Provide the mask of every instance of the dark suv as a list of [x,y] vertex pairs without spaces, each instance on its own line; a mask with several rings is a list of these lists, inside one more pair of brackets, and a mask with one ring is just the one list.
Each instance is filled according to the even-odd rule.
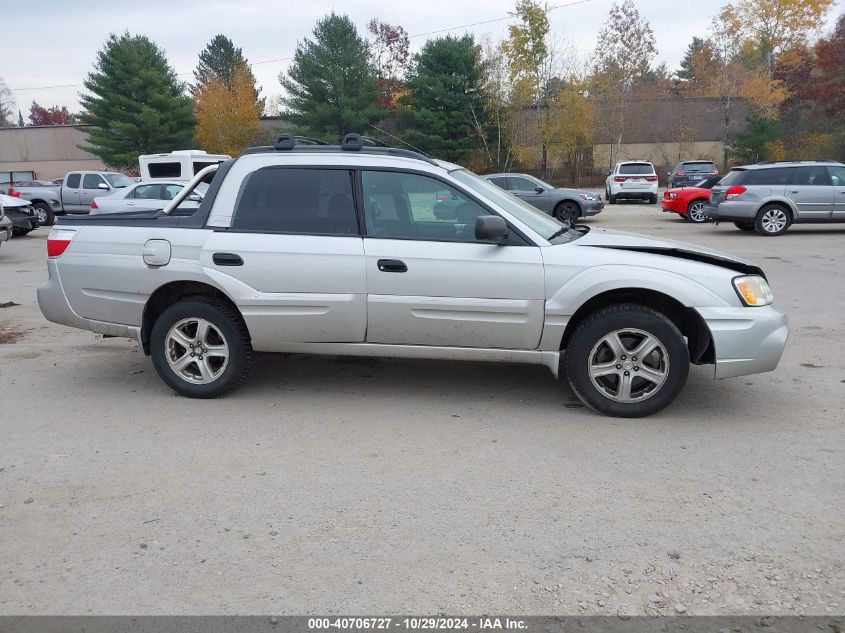
[[718,169],[712,161],[698,160],[694,161],[682,161],[678,163],[672,171],[668,173],[669,179],[668,187],[671,188],[690,186],[709,176],[714,176],[719,174]]
[[712,189],[709,204],[705,208],[705,216],[715,219],[733,221],[737,227],[743,230],[755,230],[762,235],[772,236],[784,233],[792,223],[826,223],[845,222],[845,164],[832,161],[779,161],[755,164],[735,168]]

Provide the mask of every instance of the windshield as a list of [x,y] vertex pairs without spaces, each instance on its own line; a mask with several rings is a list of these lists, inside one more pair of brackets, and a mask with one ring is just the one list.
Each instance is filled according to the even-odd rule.
[[132,180],[126,176],[122,174],[118,173],[107,173],[103,175],[112,187],[117,188],[124,188],[134,184]]
[[544,238],[549,241],[554,236],[571,240],[583,235],[555,219],[507,192],[490,182],[465,169],[460,169],[450,172],[450,175],[473,191],[492,201]]

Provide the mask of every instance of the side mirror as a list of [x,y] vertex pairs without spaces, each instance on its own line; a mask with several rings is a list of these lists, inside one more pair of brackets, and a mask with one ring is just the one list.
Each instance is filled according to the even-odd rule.
[[508,238],[508,229],[506,221],[502,218],[498,216],[488,215],[484,215],[476,217],[475,228],[475,237],[477,241],[501,243]]
[[609,170],[608,169],[605,173],[605,176],[610,176],[612,172]]
[[110,186],[103,182],[100,182],[98,185],[98,189],[105,190],[110,190]]
[[535,192],[539,194],[545,192],[545,188],[539,185],[535,187]]

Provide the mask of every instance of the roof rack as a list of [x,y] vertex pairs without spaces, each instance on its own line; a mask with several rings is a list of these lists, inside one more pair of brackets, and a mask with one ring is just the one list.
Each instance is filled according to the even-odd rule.
[[838,163],[839,161],[828,159],[805,159],[801,160],[770,160],[760,161],[754,164],[761,165],[775,164],[792,163]]
[[436,166],[440,166],[434,159],[420,152],[404,149],[390,147],[382,141],[371,137],[353,133],[345,135],[340,145],[330,145],[323,141],[309,137],[295,135],[290,133],[283,133],[278,136],[275,144],[271,146],[261,146],[248,148],[242,153],[251,154],[291,151],[311,153],[316,152],[356,152],[370,154],[395,156],[420,160]]

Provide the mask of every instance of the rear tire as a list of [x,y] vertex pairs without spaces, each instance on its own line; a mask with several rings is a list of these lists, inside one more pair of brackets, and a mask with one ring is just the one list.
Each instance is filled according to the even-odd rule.
[[37,203],[33,205],[40,225],[43,226],[52,226],[55,221],[55,216],[47,203]]
[[791,215],[789,211],[780,205],[773,204],[771,205],[766,205],[759,210],[755,219],[755,228],[758,234],[766,236],[775,236],[783,234],[788,229],[791,224]]
[[755,226],[753,222],[734,222],[734,225],[739,229],[743,231],[755,231]]
[[609,416],[630,418],[648,416],[661,410],[673,402],[683,388],[689,372],[689,355],[684,337],[675,325],[664,315],[643,305],[627,303],[608,306],[592,314],[578,326],[569,339],[564,356],[565,373],[574,392],[586,405],[598,412]]
[[651,197],[650,195],[649,202],[651,204],[657,204],[657,199],[658,199],[656,195],[652,195]]
[[254,355],[249,334],[246,327],[237,311],[215,298],[198,296],[183,300],[165,309],[153,325],[150,338],[152,362],[161,378],[178,394],[194,398],[216,398],[236,388],[246,377],[251,367]]
[[617,198],[617,197],[611,194],[609,189],[607,189],[606,192],[606,196],[607,200],[610,205],[616,204]]
[[31,231],[32,229],[13,228],[12,233],[13,237],[22,237],[28,235]]

